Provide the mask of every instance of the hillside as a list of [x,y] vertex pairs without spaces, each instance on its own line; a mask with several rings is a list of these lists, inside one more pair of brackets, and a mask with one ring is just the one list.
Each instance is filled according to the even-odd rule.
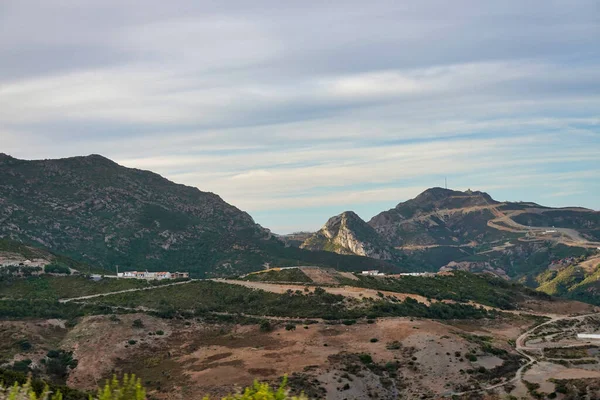
[[361,219],[358,215],[351,211],[347,211],[339,215],[330,218],[324,226],[316,233],[304,241],[300,248],[311,250],[320,250],[331,251],[342,254],[354,254],[379,259],[392,259],[390,250],[374,229]]
[[379,213],[366,224],[357,216],[353,217],[354,224],[344,223],[343,215],[356,215],[348,212],[333,218],[319,231],[303,243],[304,248],[366,255],[390,261],[405,270],[418,271],[432,271],[457,269],[475,272],[487,272],[506,279],[518,279],[533,287],[538,285],[536,276],[546,270],[552,263],[565,258],[591,255],[600,244],[597,240],[600,229],[600,212],[582,208],[566,208],[556,209],[529,202],[499,202],[486,193],[477,191],[458,191],[432,187],[412,199],[400,203],[392,209]]
[[[571,338],[577,333],[599,327],[595,308],[578,302],[560,300],[515,284],[486,276],[459,272],[434,276],[365,277],[328,269],[306,267],[258,273],[264,280],[197,280],[157,286],[136,280],[106,279],[97,282],[78,277],[32,277],[12,282],[0,282],[0,332],[9,339],[0,343],[0,377],[31,374],[54,384],[65,384],[79,391],[94,391],[105,378],[132,372],[141,378],[152,399],[168,399],[186,392],[185,398],[202,399],[205,393],[216,399],[254,381],[279,382],[283,373],[289,376],[288,384],[294,393],[304,392],[312,399],[397,399],[443,398],[449,393],[465,394],[457,398],[480,398],[501,399],[513,394],[521,398],[538,398],[520,378],[539,377],[547,389],[563,383],[560,372],[581,373],[585,362],[590,364],[584,373],[600,377],[593,368],[599,357],[595,351],[576,360],[569,352],[566,360],[547,360],[542,351],[570,351]],[[550,349],[521,351],[524,346],[536,346],[536,337],[556,333],[556,327],[545,329],[547,323],[560,324],[567,336],[544,341]],[[35,301],[27,296],[33,289],[40,295]],[[339,283],[318,283],[333,280]]]
[[212,275],[224,275],[261,269],[263,264],[290,265],[309,263],[317,265],[338,265],[342,268],[357,269],[365,265],[393,268],[367,258],[352,256],[344,257],[329,253],[310,252],[286,246],[266,229],[255,223],[250,215],[223,201],[218,195],[187,186],[174,183],[152,172],[123,167],[99,155],[51,160],[20,160],[1,153],[0,163],[0,237],[49,249],[54,252],[94,265],[111,269],[118,264],[122,269],[175,270],[191,271],[195,276]]

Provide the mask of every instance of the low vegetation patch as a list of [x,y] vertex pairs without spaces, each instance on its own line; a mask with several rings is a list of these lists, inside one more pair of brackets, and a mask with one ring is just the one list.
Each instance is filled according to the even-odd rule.
[[290,282],[309,283],[314,282],[299,268],[289,268],[287,269],[275,269],[264,272],[253,273],[245,276],[241,279],[249,281],[274,282]]
[[545,299],[550,299],[548,295],[534,291],[519,284],[486,275],[478,275],[460,271],[454,271],[453,274],[428,277],[403,276],[399,278],[358,276],[358,281],[346,278],[340,278],[342,283],[349,286],[356,286],[379,290],[403,293],[414,293],[428,298],[442,300],[451,300],[463,302],[472,301],[486,305],[508,310],[515,309],[518,302],[529,296]]
[[199,281],[175,287],[172,286],[146,291],[124,293],[90,299],[98,304],[131,308],[142,306],[159,310],[159,315],[169,317],[175,312],[194,312],[196,316],[212,312],[306,318],[321,318],[331,320],[351,320],[365,317],[372,318],[383,316],[409,316],[439,319],[476,319],[494,317],[494,313],[470,305],[460,304],[432,303],[430,307],[409,297],[401,302],[391,303],[383,299],[374,300],[368,299],[362,301],[328,293],[321,288],[316,288],[313,292],[291,291],[281,294],[252,289],[241,286],[211,281]]

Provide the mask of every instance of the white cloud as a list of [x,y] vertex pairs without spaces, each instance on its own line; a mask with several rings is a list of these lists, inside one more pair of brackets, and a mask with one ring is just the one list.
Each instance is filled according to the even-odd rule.
[[[24,158],[42,158],[101,153],[129,166],[154,170],[174,180],[219,193],[230,202],[250,211],[360,204],[406,199],[447,174],[455,186],[491,188],[507,195],[541,197],[597,205],[597,155],[600,151],[600,65],[592,50],[600,29],[594,18],[595,2],[558,3],[509,1],[483,5],[461,0],[451,7],[437,0],[417,3],[348,1],[345,5],[268,2],[215,3],[183,1],[176,6],[157,0],[149,0],[142,8],[133,0],[44,1],[25,0],[4,5],[0,20],[3,31],[0,46],[0,150]],[[555,196],[551,194],[583,192],[578,195]]]

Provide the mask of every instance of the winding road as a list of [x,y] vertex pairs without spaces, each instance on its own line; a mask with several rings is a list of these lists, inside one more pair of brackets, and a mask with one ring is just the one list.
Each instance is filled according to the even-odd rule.
[[583,315],[568,317],[562,317],[552,316],[551,319],[535,326],[519,336],[516,340],[515,350],[524,357],[528,359],[527,363],[522,365],[517,371],[514,377],[504,382],[485,387],[485,388],[462,392],[454,392],[447,395],[450,396],[457,395],[459,396],[469,394],[482,393],[505,386],[509,384],[521,381],[524,373],[528,368],[538,361],[538,359],[527,352],[536,352],[542,350],[539,348],[530,348],[526,346],[527,338],[539,328],[556,322],[562,320],[580,320],[589,317],[596,316],[600,316],[600,313],[592,313]]

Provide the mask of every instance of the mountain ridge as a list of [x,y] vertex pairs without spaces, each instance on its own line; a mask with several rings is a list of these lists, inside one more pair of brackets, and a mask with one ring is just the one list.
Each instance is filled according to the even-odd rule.
[[26,161],[7,156],[0,160],[0,175],[4,178],[0,183],[0,237],[31,244],[37,243],[57,253],[104,268],[112,268],[116,265],[125,268],[154,270],[167,269],[191,271],[199,276],[210,275],[225,275],[261,269],[264,263],[288,265],[300,262],[335,264],[357,268],[362,264],[387,266],[371,259],[352,256],[340,258],[327,253],[320,254],[294,248],[288,248],[267,229],[257,224],[249,214],[226,202],[216,194],[173,182],[153,172],[124,167],[99,154],[59,159]]

